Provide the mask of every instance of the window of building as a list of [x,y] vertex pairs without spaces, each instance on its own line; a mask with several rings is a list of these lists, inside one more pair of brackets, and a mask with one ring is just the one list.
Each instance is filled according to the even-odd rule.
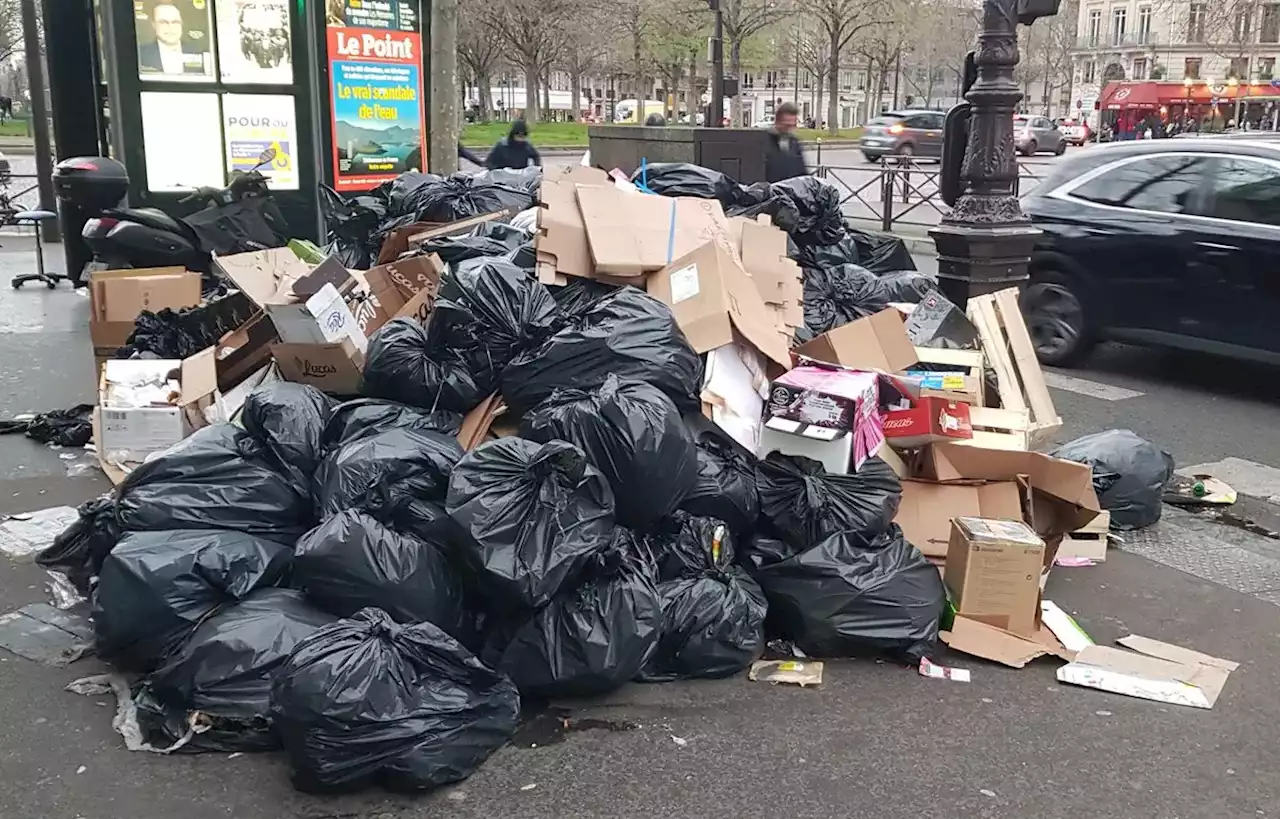
[[860,91],[864,91],[866,87],[866,79],[862,72],[856,72],[855,85],[856,83],[856,90]]
[[1132,69],[1132,78],[1135,80],[1143,80],[1147,79],[1148,66],[1148,62],[1146,58],[1138,58],[1133,60]]
[[1189,42],[1205,42],[1205,30],[1206,4],[1197,2],[1190,4],[1188,12],[1188,32],[1187,36]]
[[1232,42],[1237,43],[1247,43],[1250,39],[1252,20],[1252,9],[1248,8],[1237,10],[1233,17],[1232,34]]
[[1095,47],[1100,44],[1102,11],[1099,9],[1089,10],[1087,32],[1087,38],[1088,46]]
[[852,86],[852,77],[853,71],[840,71],[840,84],[842,90],[850,90]]
[[1223,158],[1218,160],[1212,174],[1211,192],[1206,212],[1208,216],[1235,221],[1280,226],[1280,169],[1267,163],[1240,158]]
[[805,89],[810,89],[812,86],[813,75],[811,71],[805,68],[802,72],[801,86]]
[[1201,79],[1200,75],[1202,59],[1197,57],[1184,59],[1184,78],[1196,80]]
[[770,70],[766,74],[766,87],[773,88],[778,87],[778,72]]
[[1274,77],[1275,61],[1274,57],[1257,58],[1256,64],[1256,75],[1259,80],[1269,80]]
[[746,72],[744,72],[741,79],[741,87],[748,89],[754,89],[755,79],[753,74]]
[[1138,44],[1152,44],[1151,32],[1152,10],[1151,6],[1141,6],[1138,10],[1137,32],[1136,32]]
[[1091,84],[1095,82],[1096,78],[1096,63],[1093,61],[1089,61],[1083,64],[1082,80],[1084,83]]
[[1227,73],[1227,79],[1234,78],[1238,80],[1247,80],[1249,77],[1249,57],[1231,58]]
[[1196,156],[1163,156],[1129,162],[1111,169],[1071,191],[1071,197],[1110,206],[1174,214],[1194,212],[1197,204],[1197,194],[1207,175],[1209,160]]
[[1124,42],[1126,32],[1127,18],[1127,9],[1123,7],[1113,8],[1112,14],[1111,35],[1111,41],[1113,45],[1118,45]]
[[1280,42],[1280,4],[1266,4],[1262,9],[1261,24],[1259,34],[1259,41],[1263,43],[1275,43]]

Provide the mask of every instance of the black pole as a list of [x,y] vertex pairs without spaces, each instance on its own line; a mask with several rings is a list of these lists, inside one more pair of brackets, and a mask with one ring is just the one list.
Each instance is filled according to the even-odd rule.
[[[38,18],[35,0],[22,0],[21,11],[31,107],[30,111],[34,137],[40,208],[47,211],[55,211],[55,200],[52,182],[52,147],[48,114],[42,52],[38,26]],[[59,232],[56,220],[46,220],[40,226],[44,241],[59,242]]]
[[938,251],[939,286],[949,299],[963,308],[970,297],[1026,284],[1030,255],[1039,232],[1022,212],[1014,190],[1018,171],[1013,133],[1013,114],[1022,95],[1013,75],[1018,59],[1016,27],[1018,0],[984,0],[982,23],[976,54],[976,79],[966,96],[972,110],[960,181],[961,192],[951,212],[930,232]]
[[712,42],[712,69],[710,117],[711,122],[705,124],[711,127],[722,127],[724,116],[724,108],[723,104],[724,94],[723,15],[720,0],[708,0],[714,15],[714,30]]

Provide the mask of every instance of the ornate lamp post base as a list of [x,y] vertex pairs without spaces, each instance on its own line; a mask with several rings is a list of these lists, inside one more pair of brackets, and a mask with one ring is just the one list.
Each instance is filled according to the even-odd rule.
[[1028,266],[1033,248],[1040,231],[1028,223],[997,226],[975,225],[945,222],[929,231],[937,250],[939,288],[948,299],[963,308],[970,297],[988,294],[1012,287],[1022,287],[1028,279]]

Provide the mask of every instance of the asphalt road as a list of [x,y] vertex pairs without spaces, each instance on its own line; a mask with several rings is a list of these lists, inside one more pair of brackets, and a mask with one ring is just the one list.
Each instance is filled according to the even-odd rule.
[[[127,752],[110,727],[111,702],[63,692],[66,682],[99,670],[93,659],[54,669],[0,651],[0,817],[7,819],[284,819],[407,819],[445,814],[458,817],[648,817],[661,816],[915,819],[920,816],[1236,819],[1280,814],[1280,781],[1274,775],[1280,707],[1273,682],[1280,673],[1280,556],[1273,541],[1167,508],[1164,521],[1112,551],[1107,563],[1090,569],[1057,569],[1047,591],[1101,643],[1135,632],[1242,662],[1211,711],[1170,706],[1057,684],[1049,660],[1015,671],[943,652],[938,660],[974,671],[971,684],[925,679],[909,669],[867,661],[830,662],[822,688],[804,690],[731,680],[628,687],[603,701],[568,703],[570,728],[589,716],[602,727],[541,738],[537,748],[507,747],[468,781],[435,795],[410,799],[374,791],[347,797],[308,797],[293,791],[278,755],[159,756]],[[1280,466],[1276,371],[1112,346],[1070,376],[1052,395],[1065,422],[1058,439],[1113,426],[1128,426],[1168,448],[1182,465],[1236,458],[1264,468]],[[0,417],[93,400],[85,297],[73,293],[0,289]],[[77,453],[56,452],[20,438],[0,437],[0,514],[86,500],[106,488],[101,477],[68,477]],[[42,576],[34,566],[0,557],[0,599],[3,611],[46,599]],[[29,266],[30,254],[17,239],[0,249],[0,277]]]

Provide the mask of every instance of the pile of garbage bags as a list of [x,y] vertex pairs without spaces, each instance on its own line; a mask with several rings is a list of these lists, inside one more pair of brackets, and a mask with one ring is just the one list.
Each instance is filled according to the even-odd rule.
[[[893,470],[874,457],[852,475],[829,474],[816,461],[774,453],[762,462],[700,414],[704,366],[666,305],[638,289],[583,281],[550,287],[535,280],[527,232],[502,220],[432,246],[447,262],[437,305],[424,326],[411,319],[392,320],[370,336],[359,397],[340,401],[306,386],[272,382],[252,392],[237,423],[208,426],[134,470],[111,494],[81,506],[79,519],[37,559],[65,573],[92,601],[98,650],[105,659],[141,677],[133,693],[147,742],[181,751],[285,749],[296,787],[310,791],[349,790],[372,785],[417,792],[465,778],[513,735],[523,702],[604,694],[630,682],[722,677],[742,673],[779,637],[815,657],[872,653],[915,663],[933,651],[946,598],[938,572],[892,523],[902,492]],[[352,267],[366,266],[387,230],[413,221],[443,221],[533,202],[537,173],[497,171],[468,177],[408,173],[365,196],[330,199],[333,250]],[[650,165],[651,188],[789,203],[777,211],[796,215],[792,237],[815,258],[850,238],[837,204],[818,180],[795,180],[751,193],[708,173],[683,181],[671,170]],[[506,406],[502,433],[465,450],[458,437],[464,415],[494,397]],[[918,293],[917,281],[903,274],[881,278],[876,300]],[[824,324],[836,325],[866,310],[833,292]],[[852,282],[854,261],[814,268]]]

